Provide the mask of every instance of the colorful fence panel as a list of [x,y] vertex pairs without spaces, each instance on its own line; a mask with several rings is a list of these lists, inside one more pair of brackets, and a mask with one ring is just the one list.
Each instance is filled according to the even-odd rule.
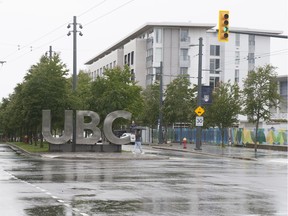
[[[255,129],[253,130],[245,128],[229,128],[224,130],[224,144],[228,144],[228,143],[241,145],[249,143],[254,143],[256,135]],[[288,134],[287,129],[277,129],[273,128],[266,129],[262,128],[258,129],[258,136],[257,141],[259,144],[280,145],[288,145],[287,140]],[[196,143],[196,128],[168,128],[163,134],[165,142],[178,142],[182,141],[184,137],[191,143]],[[220,130],[217,128],[210,128],[208,129],[202,129],[202,143],[221,144],[222,140]],[[153,129],[153,141],[155,142],[158,138],[158,131]]]

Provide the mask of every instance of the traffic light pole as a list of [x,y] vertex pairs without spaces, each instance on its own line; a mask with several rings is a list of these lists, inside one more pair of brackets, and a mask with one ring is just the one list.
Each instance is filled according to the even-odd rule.
[[[202,58],[202,53],[203,39],[201,36],[199,39],[199,53],[198,70],[198,88],[197,99],[197,103],[198,107],[202,105],[201,97],[202,93]],[[201,148],[202,142],[201,144],[202,132],[202,128],[201,126],[197,126],[196,131],[196,146],[195,150],[202,150]]]
[[163,135],[162,131],[163,117],[162,109],[163,101],[163,64],[161,60],[160,65],[160,69],[159,74],[160,80],[159,87],[160,85],[159,98],[159,125],[158,140],[159,144],[163,144]]

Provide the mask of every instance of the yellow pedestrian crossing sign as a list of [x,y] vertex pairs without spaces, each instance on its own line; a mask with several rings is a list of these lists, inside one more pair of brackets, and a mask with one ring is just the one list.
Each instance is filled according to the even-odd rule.
[[200,106],[199,106],[194,110],[195,112],[198,116],[202,116],[204,114],[205,110]]

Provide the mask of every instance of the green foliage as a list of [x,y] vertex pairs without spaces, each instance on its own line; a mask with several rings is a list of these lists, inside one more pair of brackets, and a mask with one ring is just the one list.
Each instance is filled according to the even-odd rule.
[[54,55],[52,59],[45,56],[42,56],[39,63],[31,67],[28,73],[25,77],[25,81],[23,85],[22,93],[23,109],[26,125],[29,127],[40,127],[42,120],[42,110],[46,109],[50,109],[52,113],[52,122],[59,122],[63,120],[63,110],[65,110],[67,104],[66,102],[67,92],[66,85],[67,87],[65,75],[67,75],[67,71],[64,64],[62,64],[58,55]]
[[119,67],[114,68],[105,70],[104,76],[96,78],[91,87],[91,96],[89,104],[90,106],[90,110],[97,112],[100,116],[101,122],[103,122],[107,114],[113,111],[120,110],[124,110],[128,111],[132,113],[134,119],[137,119],[142,112],[143,107],[143,103],[141,95],[141,87],[137,86],[135,82],[131,80],[131,75],[129,67],[125,66],[123,70]]
[[207,107],[207,110],[205,114],[208,122],[209,122],[210,126],[216,126],[220,128],[230,127],[237,123],[238,123],[238,116],[241,112],[241,105],[242,103],[240,97],[240,90],[237,84],[232,85],[229,81],[228,83],[220,83],[220,85],[214,89],[214,91],[212,95],[212,99],[213,103]]
[[[256,131],[258,131],[258,128],[260,120],[268,121],[271,117],[271,108],[277,107],[281,99],[281,98],[278,92],[277,80],[276,79],[277,73],[275,72],[276,68],[270,65],[264,65],[266,66],[256,68],[254,71],[250,71],[247,77],[244,81],[244,87],[243,91],[244,101],[245,109],[244,107],[244,112],[248,117],[248,121],[256,124]],[[255,151],[257,151],[257,146],[255,141]],[[257,133],[256,134],[256,141],[257,139]]]
[[31,67],[25,76],[24,81],[16,86],[13,94],[9,95],[9,98],[3,99],[2,105],[0,108],[0,120],[6,137],[23,137],[24,133],[30,135],[35,134],[35,135],[41,131],[42,113],[42,109],[50,109],[52,112],[52,121],[57,125],[63,124],[64,110],[67,106],[67,81],[65,77],[67,74],[66,66],[62,63],[58,55],[54,55],[51,59],[45,56],[41,57],[39,62]]
[[14,142],[13,144],[22,149],[28,152],[33,153],[48,152],[49,150],[49,144],[46,142],[44,142],[42,148],[40,145],[34,146],[36,145],[31,145],[26,143],[20,142]]
[[207,110],[205,114],[205,120],[207,124],[213,127],[216,126],[222,131],[222,144],[224,144],[224,128],[232,127],[234,124],[238,123],[238,116],[241,112],[241,105],[242,103],[240,97],[240,90],[237,84],[232,85],[229,81],[228,83],[220,83],[220,85],[214,89],[212,97],[212,101],[213,101],[211,105],[207,107]]
[[91,88],[92,82],[91,78],[88,73],[83,72],[85,71],[81,71],[78,73],[77,80],[77,86],[75,92],[73,91],[72,84],[72,77],[69,78],[67,84],[68,84],[67,89],[68,87],[68,107],[72,109],[81,110],[85,110],[89,109],[89,103],[91,96]]
[[189,77],[184,75],[185,76],[181,75],[174,79],[171,83],[167,85],[167,88],[165,92],[165,97],[163,109],[164,122],[167,124],[170,124],[178,122],[191,122],[194,115],[193,111],[196,105],[195,95],[196,89],[192,89],[190,88],[190,84]]
[[276,68],[270,65],[265,65],[267,66],[257,68],[253,71],[249,72],[247,77],[244,81],[244,90],[243,90],[245,101],[245,107],[244,111],[248,116],[248,120],[253,123],[257,123],[261,119],[265,121],[270,120],[271,116],[270,108],[277,107],[279,103],[281,98],[278,92],[278,89],[276,77],[277,75],[275,71]]
[[158,83],[152,85],[150,85],[142,92],[143,102],[143,107],[144,105],[143,111],[141,115],[141,120],[143,123],[143,124],[152,126],[157,124],[159,116],[159,112],[160,100],[159,102],[160,96],[160,87]]

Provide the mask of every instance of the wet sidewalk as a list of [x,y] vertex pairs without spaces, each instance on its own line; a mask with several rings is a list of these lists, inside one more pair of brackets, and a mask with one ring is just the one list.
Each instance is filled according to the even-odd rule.
[[149,145],[153,148],[158,149],[178,151],[194,153],[195,154],[201,154],[209,156],[220,157],[225,157],[237,159],[250,160],[254,160],[268,158],[279,158],[288,159],[288,153],[284,151],[277,151],[273,150],[259,149],[255,152],[254,148],[239,147],[232,146],[228,146],[222,147],[219,145],[204,144],[201,146],[201,150],[195,150],[196,146],[195,144],[186,144],[186,149],[184,145],[184,144],[175,143],[171,143],[169,144],[163,144]]
[[205,155],[211,157],[222,157],[245,160],[250,160],[255,161],[261,159],[286,159],[288,164],[288,153],[283,151],[276,151],[272,150],[258,149],[256,153],[253,148],[240,147],[228,146],[223,147],[216,145],[205,144],[201,146],[201,150],[195,150],[196,144],[187,144],[185,149],[184,144],[174,143],[169,144],[146,144],[142,145],[143,150],[145,154],[134,154],[132,153],[134,146],[132,145],[122,145],[122,152],[115,153],[95,152],[58,152],[36,153],[30,153],[23,150],[12,144],[9,146],[17,153],[23,153],[27,155],[46,158],[49,159],[57,159],[90,160],[106,160],[110,159],[127,160],[154,160],[169,159],[169,157],[162,154],[155,154],[155,151],[163,150],[184,152],[194,154],[198,154]]

